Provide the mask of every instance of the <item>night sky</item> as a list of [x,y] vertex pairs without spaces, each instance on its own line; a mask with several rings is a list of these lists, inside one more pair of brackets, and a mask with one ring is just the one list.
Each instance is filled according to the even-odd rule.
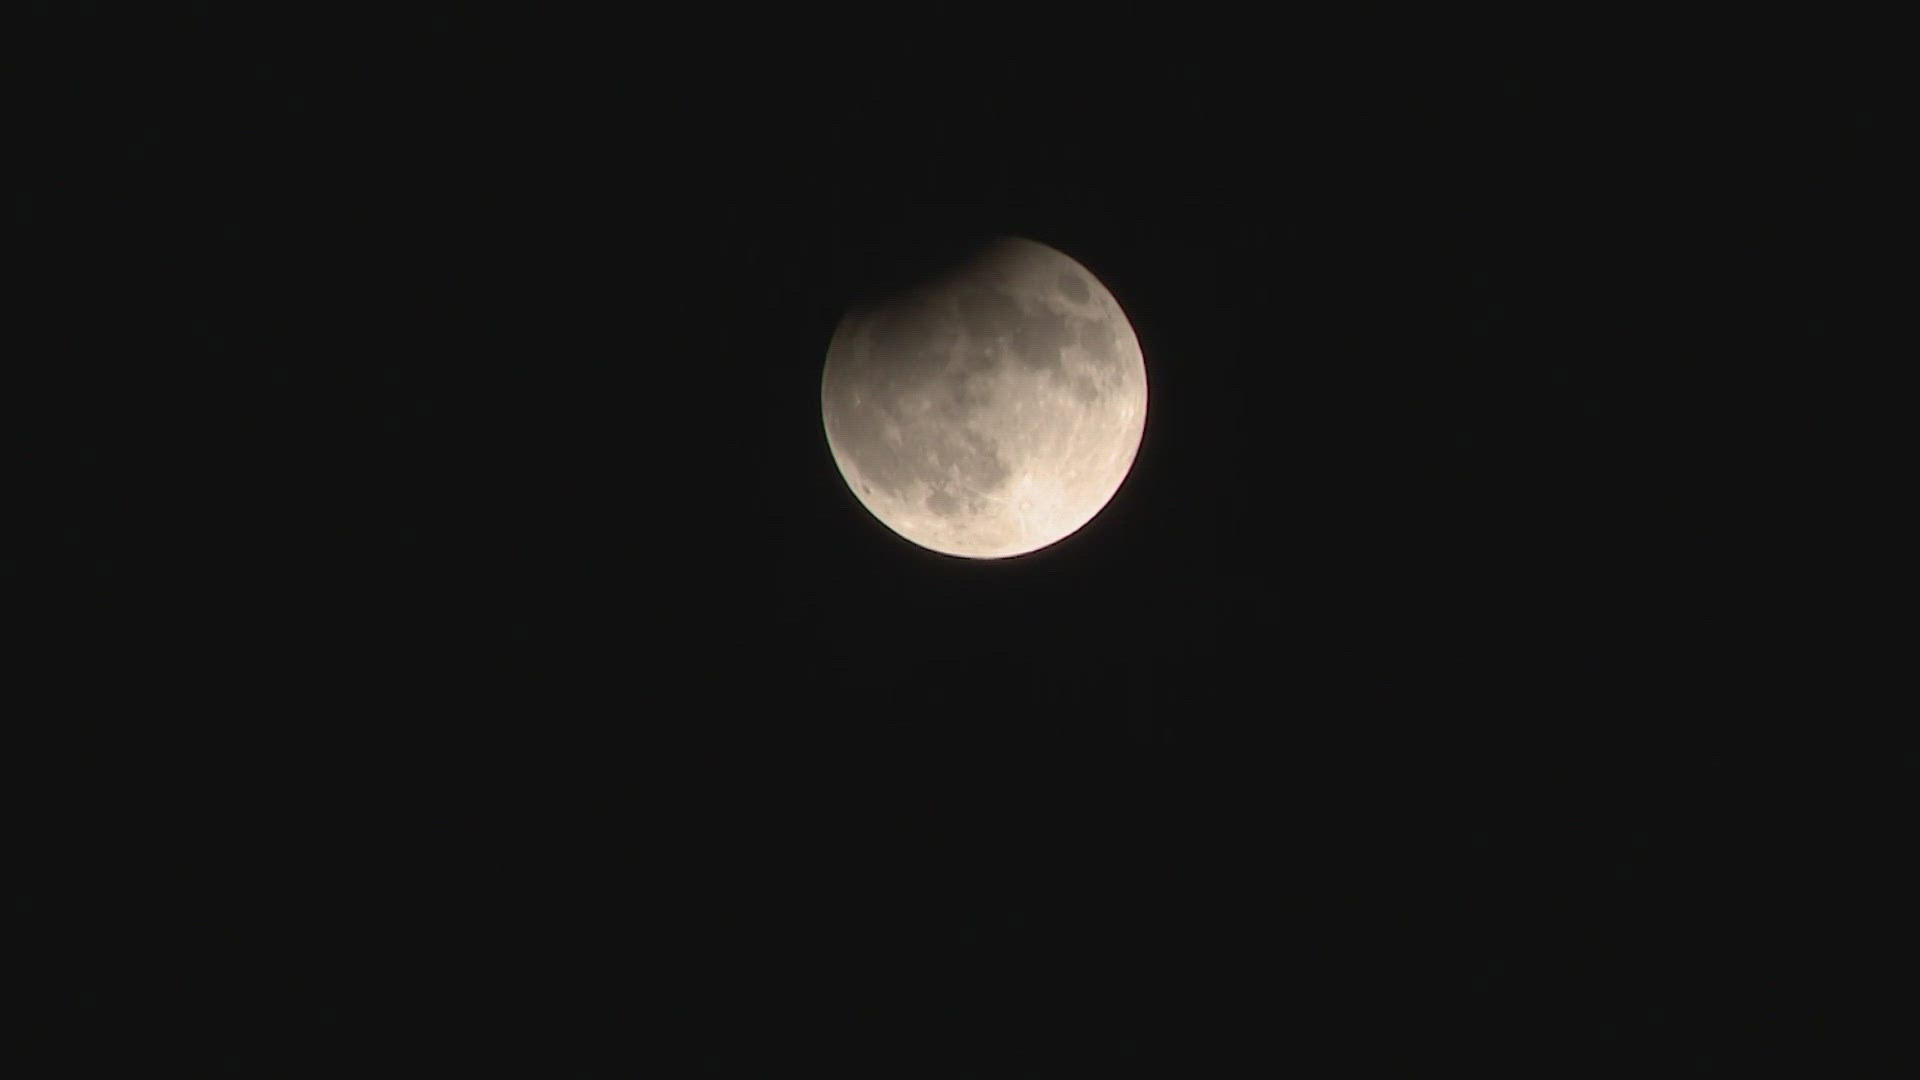
[[[1615,49],[1572,27],[1204,22],[1089,29],[1027,12],[656,16],[286,15],[169,4],[138,24],[68,9],[34,72],[44,153],[14,206],[54,314],[41,442],[53,561],[7,565],[61,595],[34,635],[59,683],[16,912],[60,956],[36,991],[26,1044],[56,1077],[132,1060],[203,1076],[1170,1077],[1665,1069],[1713,1075],[1784,1057],[1808,990],[1786,978],[1776,898],[1823,849],[1799,802],[1829,777],[1761,768],[1794,749],[1760,713],[1802,701],[1791,671],[1752,660],[1793,591],[1757,540],[1791,523],[1781,493],[1813,486],[1805,425],[1763,404],[1855,344],[1839,271],[1870,239],[1865,206],[1891,149],[1877,70],[1817,50],[1631,34]],[[941,245],[985,233],[1032,237],[1088,266],[1128,311],[1147,359],[1150,411],[1135,470],[1103,513],[1063,542],[1013,561],[962,561],[913,546],[870,517],[841,481],[820,428],[819,378],[831,329],[859,290]]]

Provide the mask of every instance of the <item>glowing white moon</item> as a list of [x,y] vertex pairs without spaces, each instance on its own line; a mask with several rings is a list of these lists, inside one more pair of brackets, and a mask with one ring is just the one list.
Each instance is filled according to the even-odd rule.
[[1083,527],[1111,500],[1130,470],[1142,438],[1148,393],[1143,355],[1132,327],[1112,294],[1085,268],[1056,249],[1026,239],[1002,239],[983,246],[938,278],[876,304],[852,309],[840,321],[829,348],[822,380],[822,419],[833,458],[856,497],[880,521],[913,543],[950,555],[986,559],[1016,556],[1053,544]]

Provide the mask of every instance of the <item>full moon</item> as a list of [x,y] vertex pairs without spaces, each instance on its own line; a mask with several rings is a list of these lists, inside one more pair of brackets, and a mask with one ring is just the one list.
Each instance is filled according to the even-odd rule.
[[977,247],[938,274],[845,313],[831,339],[822,379],[822,416],[830,451],[853,494],[879,521],[914,544],[952,556],[989,560],[1021,555],[1051,545],[1082,528],[1109,503],[1132,467],[1144,430],[1147,384],[1143,355],[1132,327],[1112,294],[1084,267],[1058,250],[1030,240],[1005,237]]

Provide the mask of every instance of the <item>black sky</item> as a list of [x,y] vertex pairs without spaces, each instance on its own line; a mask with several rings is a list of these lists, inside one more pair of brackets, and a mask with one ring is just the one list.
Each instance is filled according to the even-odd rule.
[[[1845,348],[1854,294],[1827,273],[1875,245],[1863,210],[1889,149],[1878,71],[1819,50],[1638,30],[1602,48],[1591,27],[1202,22],[1085,31],[1030,12],[822,16],[271,14],[184,4],[139,22],[64,10],[35,73],[46,152],[14,204],[52,302],[41,456],[56,572],[10,564],[61,598],[35,632],[63,686],[20,916],[63,956],[40,992],[29,1044],[80,1076],[127,1055],[202,1075],[780,1076],[1030,1077],[1218,1075],[1223,1064],[1371,1076],[1383,1069],[1729,1068],[1783,1044],[1799,1003],[1750,899],[1785,888],[1781,852],[1812,850],[1793,791],[1751,764],[1784,748],[1751,703],[1795,701],[1791,673],[1749,662],[1790,593],[1755,544],[1808,475],[1802,429],[1758,405]],[[1118,297],[1142,339],[1152,397],[1135,472],[1083,531],[1028,558],[982,564],[921,551],[870,519],[840,481],[819,428],[818,376],[832,325],[861,286],[919,251],[981,231],[1037,238],[1085,263]]]

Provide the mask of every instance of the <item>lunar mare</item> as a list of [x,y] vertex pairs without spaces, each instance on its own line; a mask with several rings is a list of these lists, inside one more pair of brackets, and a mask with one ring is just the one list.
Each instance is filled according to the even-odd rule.
[[1052,544],[1082,528],[1109,503],[1132,467],[1144,429],[1147,387],[1143,355],[1132,327],[1112,294],[1086,269],[1063,253],[1034,241],[1008,238],[984,245],[945,273],[902,294],[848,311],[837,327],[828,350],[821,390],[823,422],[832,456],[856,497],[878,520],[911,542],[944,554],[984,559],[1018,556]]

